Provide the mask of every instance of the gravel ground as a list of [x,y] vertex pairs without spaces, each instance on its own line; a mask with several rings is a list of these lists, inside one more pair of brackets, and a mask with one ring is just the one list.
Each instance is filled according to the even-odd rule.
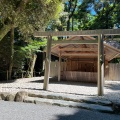
[[[49,91],[54,92],[65,93],[78,94],[76,95],[91,96],[98,97],[97,94],[97,84],[89,83],[73,82],[68,81],[64,81],[58,82],[57,79],[50,79],[49,90]],[[43,81],[44,77],[36,77],[32,78],[27,78],[17,79],[14,81],[10,81],[6,83],[1,82],[0,85],[0,92],[9,92],[16,93],[17,91],[24,90],[28,92],[36,93],[40,93],[42,91],[43,87]],[[104,98],[107,99],[111,101],[119,102],[120,100],[120,81],[105,81],[105,87],[104,91],[105,95],[102,97],[100,98]]]
[[0,120],[120,120],[120,115],[111,114],[96,112],[97,111],[92,111],[81,109],[65,107],[53,106],[54,105],[42,104],[38,105],[32,104],[26,103],[28,104],[15,102],[10,102],[0,101],[0,108],[1,112],[0,113]]

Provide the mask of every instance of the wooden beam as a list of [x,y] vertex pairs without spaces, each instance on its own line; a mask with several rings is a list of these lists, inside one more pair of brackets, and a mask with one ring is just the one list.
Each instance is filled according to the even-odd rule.
[[51,48],[52,40],[52,36],[48,36],[47,45],[46,55],[45,64],[45,71],[44,80],[44,84],[43,88],[44,90],[48,90],[49,79],[50,69],[51,55]]
[[103,39],[103,35],[102,34],[98,36],[98,96],[100,96],[104,95],[104,50]]
[[120,35],[120,29],[101,29],[99,30],[85,30],[81,31],[83,30],[79,31],[49,31],[43,32],[35,31],[34,34],[35,37],[39,37],[52,36],[98,36],[99,34],[110,35]]
[[97,54],[93,53],[89,54],[91,53],[83,53],[85,54],[81,53],[79,54],[77,53],[65,53],[61,54],[62,58],[64,56],[84,56],[97,57]]
[[120,53],[118,53],[116,54],[109,59],[109,61],[113,59],[114,58],[115,58],[120,55]]
[[62,53],[62,51],[98,51],[98,49],[96,48],[61,48],[59,49]]
[[52,44],[97,44],[99,42],[96,40],[65,40],[61,41],[53,41]]
[[61,77],[61,53],[59,56],[59,61],[58,65],[59,63],[58,68],[58,81],[60,81]]

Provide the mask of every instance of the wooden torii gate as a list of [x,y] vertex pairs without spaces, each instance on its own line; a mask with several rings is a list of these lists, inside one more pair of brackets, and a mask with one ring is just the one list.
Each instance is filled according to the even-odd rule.
[[[92,30],[76,31],[66,31],[50,32],[52,31],[44,32],[35,32],[34,35],[36,37],[46,37],[48,38],[47,43],[46,55],[45,64],[45,69],[44,84],[43,88],[44,90],[48,90],[49,80],[50,70],[51,54],[51,45],[54,44],[68,44],[66,43],[73,44],[98,44],[98,79],[97,83],[98,87],[98,96],[100,96],[104,95],[104,51],[103,40],[104,36],[111,35],[120,35],[120,29],[102,29],[100,30]],[[63,40],[61,41],[57,41],[53,42],[52,40],[52,36],[95,36],[98,38],[95,40],[81,40],[67,41]]]

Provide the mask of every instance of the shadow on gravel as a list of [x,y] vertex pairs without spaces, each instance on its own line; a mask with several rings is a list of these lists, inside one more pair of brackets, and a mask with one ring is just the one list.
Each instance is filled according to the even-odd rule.
[[12,80],[1,80],[0,83],[12,83],[16,82],[16,79]]
[[[71,85],[82,86],[86,86],[90,87],[88,86],[96,87],[97,85],[97,83],[91,83],[85,82],[81,82],[73,81],[75,82],[70,81],[66,81],[62,80],[61,81],[57,81],[57,78],[49,78],[49,84],[60,84]],[[32,83],[44,83],[44,79],[40,79],[42,80],[29,81]]]
[[103,113],[101,113],[99,112],[86,110],[80,109],[79,108],[77,112],[70,115],[63,115],[65,114],[61,115],[58,115],[56,120],[120,120],[120,115],[113,114]]
[[118,84],[107,84],[104,86],[108,89],[115,90],[120,90],[120,83],[116,83]]

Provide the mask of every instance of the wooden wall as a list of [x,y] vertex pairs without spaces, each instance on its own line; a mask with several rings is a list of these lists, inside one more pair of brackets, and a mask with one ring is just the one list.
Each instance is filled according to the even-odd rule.
[[[61,80],[66,80],[79,81],[94,82],[98,81],[97,80],[97,62],[81,61],[71,61],[69,60],[65,62],[61,62]],[[56,62],[51,62],[50,73],[50,77],[57,77],[58,75],[58,61],[54,61]]]
[[79,61],[75,60],[77,61],[73,60],[69,60],[67,61],[66,62],[66,71],[75,71],[88,72],[97,72],[97,61]]

